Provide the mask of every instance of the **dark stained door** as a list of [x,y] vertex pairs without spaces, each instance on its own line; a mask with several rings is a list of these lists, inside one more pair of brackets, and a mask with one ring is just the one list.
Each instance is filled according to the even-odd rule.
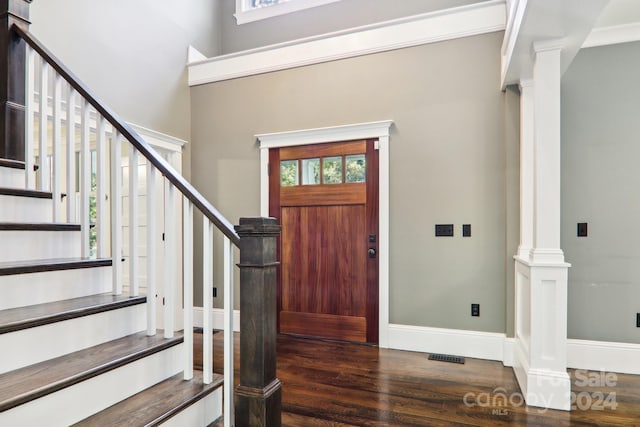
[[282,226],[279,250],[281,265],[279,273],[278,300],[279,332],[354,341],[378,343],[378,264],[377,251],[378,229],[378,158],[374,140],[289,147],[270,150],[270,215],[278,218]]

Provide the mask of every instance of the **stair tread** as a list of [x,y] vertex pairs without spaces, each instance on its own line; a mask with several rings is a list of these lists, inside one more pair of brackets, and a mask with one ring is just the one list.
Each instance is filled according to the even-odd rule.
[[0,158],[0,167],[5,167],[17,169],[25,169],[25,162],[16,160]]
[[109,294],[100,294],[41,304],[9,309],[0,311],[0,334],[6,333],[75,318],[94,314],[119,308],[145,303],[147,296],[132,297]]
[[61,258],[37,260],[6,262],[0,262],[0,276],[20,274],[74,269],[111,266],[113,261],[109,258],[102,258],[98,259],[75,257],[77,258]]
[[0,222],[0,231],[5,230],[17,230],[40,231],[81,231],[81,224],[67,223],[41,222]]
[[46,361],[22,368],[0,375],[0,412],[4,411],[49,394],[125,365],[183,342],[183,337],[181,333],[176,333],[175,338],[165,339],[160,331],[154,336],[147,336],[145,331],[138,333]]
[[115,425],[122,426],[153,426],[158,425],[215,390],[223,383],[223,376],[215,373],[211,384],[202,384],[202,371],[194,371],[194,379],[186,382],[183,378],[183,373],[178,374],[108,408],[73,425],[81,427]]
[[0,195],[19,196],[24,197],[28,197],[46,199],[52,199],[52,193],[48,192],[33,190],[29,190],[17,188],[0,187]]

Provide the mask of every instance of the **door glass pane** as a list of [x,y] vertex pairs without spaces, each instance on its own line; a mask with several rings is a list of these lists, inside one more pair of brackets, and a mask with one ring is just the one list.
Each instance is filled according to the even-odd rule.
[[336,157],[327,157],[323,158],[323,184],[339,184],[343,182],[342,173],[342,156]]
[[302,159],[302,185],[313,185],[320,184],[320,161],[319,157],[314,159]]
[[298,175],[298,160],[284,160],[286,161],[281,161],[280,168],[281,186],[295,186],[299,184]]
[[358,183],[365,182],[366,178],[366,160],[364,154],[359,154],[357,155],[350,155],[346,156],[345,178],[345,182],[350,183]]

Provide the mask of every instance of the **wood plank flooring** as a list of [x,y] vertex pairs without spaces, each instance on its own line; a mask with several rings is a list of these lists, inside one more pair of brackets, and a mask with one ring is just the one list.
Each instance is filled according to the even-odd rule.
[[[608,387],[603,378],[595,379],[600,374],[571,370],[572,390],[576,397],[576,410],[569,412],[527,407],[523,404],[513,371],[498,362],[467,358],[465,365],[427,360],[427,354],[383,349],[366,345],[278,336],[278,376],[282,383],[283,411],[282,420],[284,426],[304,427],[327,426],[640,426],[640,376],[617,374],[609,376]],[[214,371],[222,373],[222,334],[217,332],[214,336]],[[197,362],[201,365],[201,335],[196,333],[194,354]],[[236,335],[236,370],[239,365],[239,343]],[[610,408],[613,400],[618,406],[614,409]],[[506,395],[506,403],[500,398]],[[594,386],[597,381],[603,386]]]

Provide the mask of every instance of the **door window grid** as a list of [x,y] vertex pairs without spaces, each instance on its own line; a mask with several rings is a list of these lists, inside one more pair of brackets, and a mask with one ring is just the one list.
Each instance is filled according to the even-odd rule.
[[303,185],[330,185],[348,183],[364,183],[366,180],[366,161],[365,154],[357,154],[353,155],[331,156],[319,158],[284,160],[280,161],[280,183],[282,187],[287,187]]

